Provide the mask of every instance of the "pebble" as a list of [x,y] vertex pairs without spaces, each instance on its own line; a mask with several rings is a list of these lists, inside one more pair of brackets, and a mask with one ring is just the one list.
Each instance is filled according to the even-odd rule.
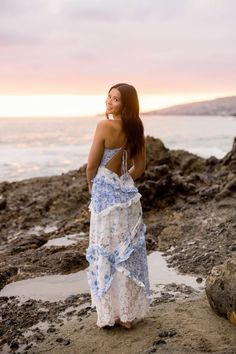
[[14,340],[12,340],[10,344],[10,348],[14,350],[19,348],[19,344],[18,341]]
[[202,283],[203,279],[201,277],[197,277],[199,278],[196,278],[196,282],[198,283]]
[[167,344],[167,342],[163,339],[157,339],[155,340],[154,340],[152,344],[154,345]]

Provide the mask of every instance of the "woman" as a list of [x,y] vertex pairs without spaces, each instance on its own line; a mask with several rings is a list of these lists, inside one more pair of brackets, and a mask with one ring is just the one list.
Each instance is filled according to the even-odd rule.
[[[106,102],[106,113],[107,119],[101,120],[97,125],[92,145],[89,153],[86,172],[89,190],[91,194],[91,202],[88,209],[91,211],[90,220],[89,245],[86,251],[86,258],[90,264],[87,273],[91,293],[92,307],[96,307],[97,315],[97,327],[102,328],[118,324],[126,328],[131,328],[135,319],[143,319],[150,307],[151,298],[147,260],[145,237],[146,226],[143,222],[142,215],[142,209],[140,199],[141,195],[133,181],[141,176],[145,169],[146,153],[143,124],[139,116],[139,103],[137,93],[133,86],[123,83],[119,83],[110,88]],[[114,119],[108,119],[110,114]]]

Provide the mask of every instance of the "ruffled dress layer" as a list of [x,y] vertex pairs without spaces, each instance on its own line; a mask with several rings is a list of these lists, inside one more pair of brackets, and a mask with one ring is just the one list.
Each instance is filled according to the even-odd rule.
[[123,147],[115,149],[105,149],[104,154],[96,175],[93,180],[91,195],[91,201],[89,207],[91,213],[90,219],[89,245],[86,251],[86,258],[89,263],[89,267],[87,271],[87,275],[89,286],[91,290],[91,306],[96,307],[97,315],[97,325],[101,327],[108,325],[113,326],[117,318],[124,322],[145,318],[150,308],[151,299],[145,239],[146,226],[143,222],[141,202],[140,201],[141,195],[136,187],[132,178],[127,171],[127,151],[123,149],[122,159],[123,175],[119,176],[114,172],[105,167],[106,163]]

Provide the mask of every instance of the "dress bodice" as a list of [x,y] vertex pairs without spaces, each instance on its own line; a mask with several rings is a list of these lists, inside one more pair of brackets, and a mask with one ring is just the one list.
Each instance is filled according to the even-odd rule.
[[104,151],[103,156],[100,163],[100,166],[105,166],[110,159],[116,154],[116,152],[122,148],[123,147],[120,147],[116,148],[111,148],[113,149],[105,148]]

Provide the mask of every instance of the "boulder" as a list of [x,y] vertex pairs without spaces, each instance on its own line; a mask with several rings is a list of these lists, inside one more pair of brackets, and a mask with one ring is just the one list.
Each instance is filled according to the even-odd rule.
[[226,154],[221,161],[222,161],[223,165],[227,165],[232,172],[235,173],[236,173],[236,138],[235,136],[233,143],[233,145],[231,151]]
[[160,139],[149,136],[147,136],[146,139],[147,160],[146,161],[147,169],[151,166],[162,165],[164,164],[169,165],[171,164],[171,153],[169,149],[165,147],[164,143],[160,140]]
[[221,265],[213,267],[209,275],[206,280],[206,293],[209,303],[211,307],[217,315],[222,316],[228,319],[232,323],[236,326],[236,253],[230,258],[228,259]]

